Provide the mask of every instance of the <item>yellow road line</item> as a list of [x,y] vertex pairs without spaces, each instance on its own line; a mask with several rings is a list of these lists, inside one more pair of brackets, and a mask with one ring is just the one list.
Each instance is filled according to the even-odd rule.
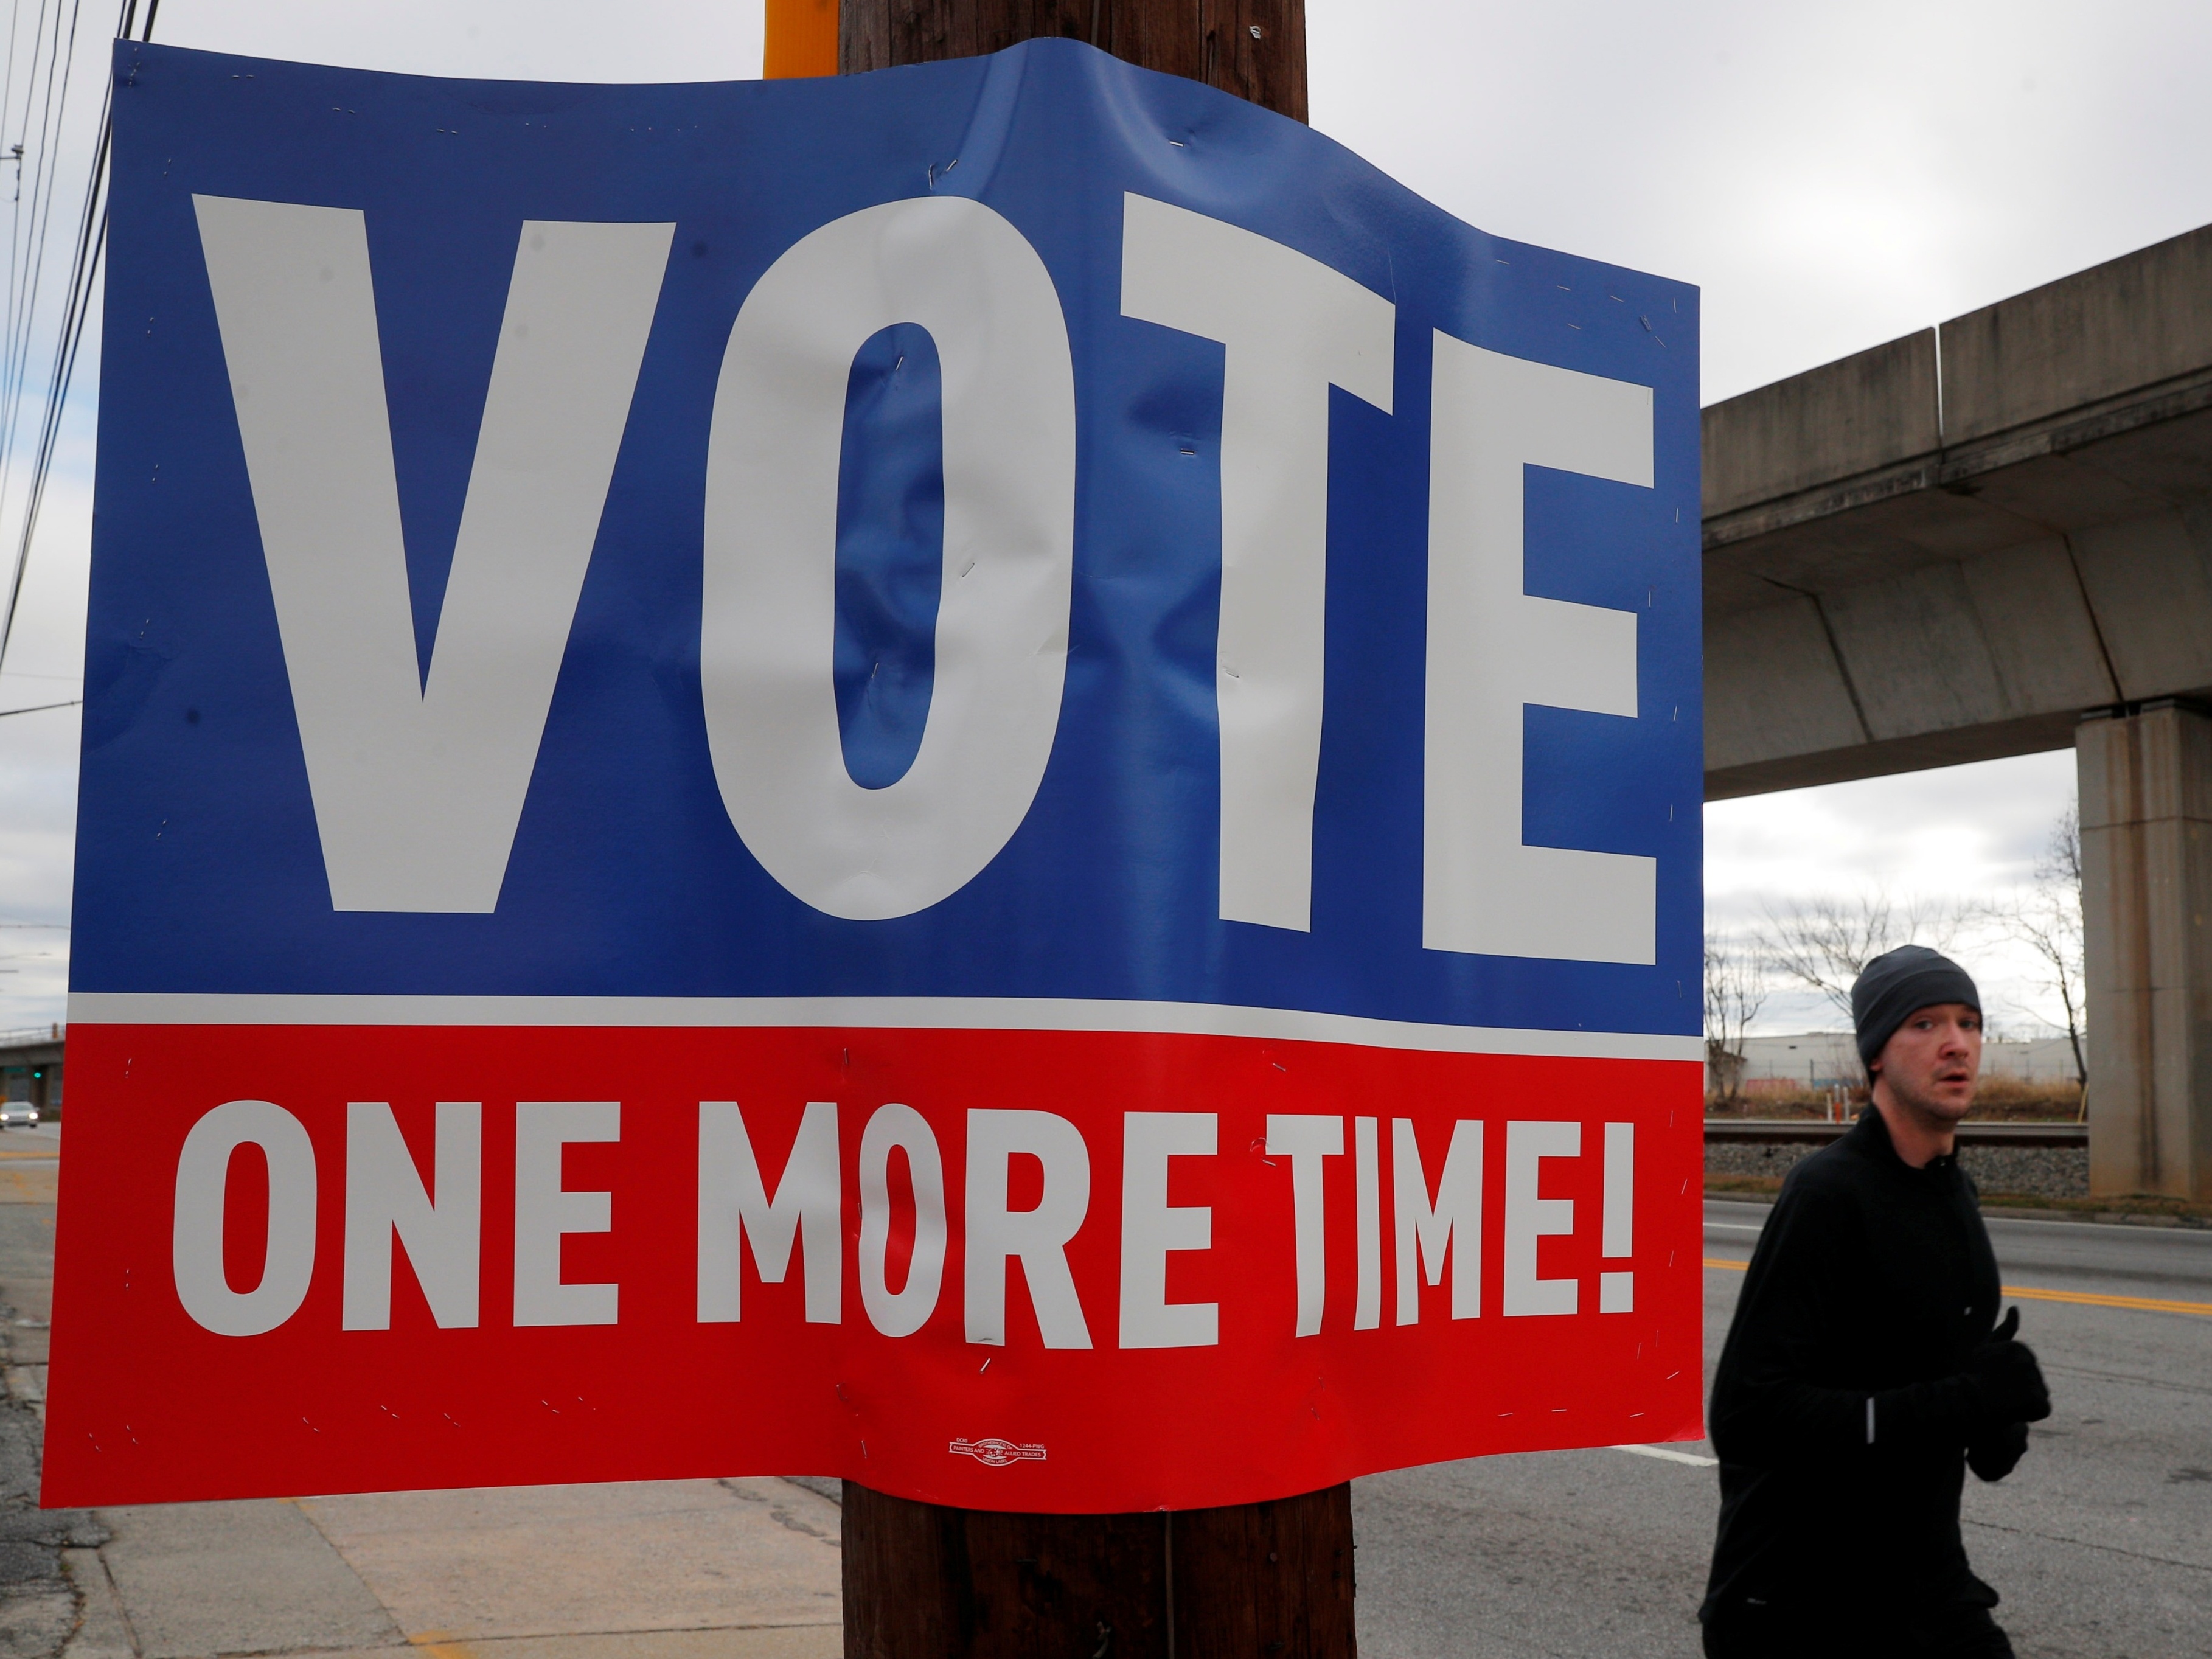
[[2212,1303],[2061,1291],[2032,1287],[2002,1286],[2002,1294],[2014,1297],[2206,1316],[2212,1316]]
[[[2008,1285],[2001,1286],[2002,1295],[2019,1298],[2212,1317],[2212,1303],[2128,1297]],[[1704,1267],[1740,1272],[1747,1269],[1748,1262],[1728,1259],[1705,1257]]]

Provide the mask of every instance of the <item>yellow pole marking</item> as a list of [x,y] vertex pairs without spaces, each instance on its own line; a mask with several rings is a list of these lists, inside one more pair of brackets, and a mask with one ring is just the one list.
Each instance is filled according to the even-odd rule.
[[[2002,1285],[2001,1294],[2010,1297],[2212,1317],[2212,1304],[2172,1299],[2136,1297],[2009,1285]],[[1745,1271],[1749,1262],[1705,1256],[1704,1265],[1706,1268]]]
[[838,73],[839,39],[839,0],[765,0],[763,78],[793,78],[834,76]]

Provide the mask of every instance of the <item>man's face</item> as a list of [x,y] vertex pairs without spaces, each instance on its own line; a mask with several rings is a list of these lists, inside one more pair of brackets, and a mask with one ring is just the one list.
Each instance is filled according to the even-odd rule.
[[1983,1040],[1980,1013],[1963,1003],[1929,1006],[1914,1012],[1889,1039],[1877,1060],[1878,1073],[1898,1103],[1953,1122],[1968,1113],[1977,1085]]

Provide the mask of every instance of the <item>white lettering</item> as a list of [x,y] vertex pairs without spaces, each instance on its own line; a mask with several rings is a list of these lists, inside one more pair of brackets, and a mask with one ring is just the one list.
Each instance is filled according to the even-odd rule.
[[1413,1122],[1401,1117],[1394,1121],[1393,1176],[1397,1272],[1397,1324],[1417,1323],[1419,1311],[1419,1281],[1425,1267],[1427,1284],[1439,1284],[1449,1248],[1452,1260],[1451,1316],[1457,1320],[1480,1315],[1482,1124],[1465,1119],[1455,1123],[1431,1205]]
[[[1623,1258],[1633,1255],[1634,1123],[1609,1121],[1605,1126],[1601,1255],[1607,1258]],[[1633,1312],[1633,1271],[1602,1271],[1599,1277],[1600,1312],[1605,1314]]]
[[1211,1249],[1213,1213],[1210,1206],[1170,1206],[1167,1201],[1170,1159],[1177,1157],[1215,1156],[1218,1151],[1218,1114],[1131,1112],[1124,1116],[1120,1345],[1124,1349],[1215,1346],[1218,1340],[1218,1304],[1169,1304],[1166,1299],[1166,1257],[1170,1251]]
[[[195,1322],[215,1334],[256,1336],[282,1326],[301,1305],[311,1283],[316,1249],[317,1173],[313,1143],[297,1118],[273,1103],[240,1099],[218,1106],[198,1120],[185,1139],[177,1170],[173,1224],[173,1273],[179,1301]],[[269,1192],[268,1222],[262,1271],[256,1288],[242,1293],[231,1289],[224,1273],[223,1237],[228,1172],[233,1152],[247,1143],[259,1146],[267,1162]]]
[[1317,1334],[1322,1327],[1327,1294],[1324,1158],[1343,1152],[1343,1119],[1340,1116],[1270,1114],[1267,1120],[1267,1151],[1269,1157],[1289,1157],[1291,1165],[1297,1295],[1297,1336]]
[[1537,1276],[1539,1239],[1573,1232],[1573,1200],[1540,1198],[1540,1162],[1547,1158],[1579,1156],[1582,1126],[1577,1122],[1516,1121],[1507,1125],[1504,1234],[1503,1263],[1503,1314],[1507,1316],[1576,1314],[1578,1304],[1578,1283],[1574,1278],[1541,1279]]
[[1503,356],[1437,332],[1434,337],[1425,763],[1424,945],[1431,950],[1646,964],[1655,962],[1656,859],[1522,843],[1524,708],[1530,703],[1632,718],[1638,714],[1636,613],[1535,597],[1523,592],[1524,469],[1533,465],[1650,488],[1654,481],[1650,389]]
[[783,1283],[794,1244],[804,1238],[805,1322],[836,1324],[841,1320],[842,1212],[836,1104],[807,1103],[773,1201],[769,1200],[741,1110],[736,1102],[700,1102],[697,1316],[702,1322],[734,1322],[740,1318],[743,1242],[750,1238],[757,1269],[763,1283]]
[[672,224],[524,223],[428,671],[419,669],[364,216],[361,211],[198,195],[195,204],[335,909],[488,913],[495,909],[653,320]]
[[[1001,1346],[1006,1342],[1008,1261],[1019,1259],[1045,1347],[1088,1349],[1092,1344],[1064,1250],[1087,1214],[1091,1178],[1087,1149],[1076,1126],[1056,1115],[1030,1110],[971,1109],[968,1115],[965,1266],[965,1331],[968,1342]],[[1009,1162],[1016,1154],[1035,1157],[1043,1168],[1042,1191],[1036,1207],[1024,1212],[1008,1211]]]
[[517,1327],[605,1325],[617,1323],[618,1286],[613,1283],[568,1284],[561,1280],[562,1240],[565,1235],[611,1231],[611,1193],[605,1191],[569,1191],[562,1187],[562,1153],[567,1144],[618,1142],[620,1107],[616,1102],[522,1102],[516,1108],[516,1180],[514,1322]]
[[[862,1301],[873,1328],[886,1336],[904,1337],[921,1329],[933,1312],[939,1299],[949,1240],[941,1156],[935,1135],[921,1115],[904,1104],[888,1103],[873,1113],[861,1139],[859,1170],[861,1219],[859,1270]],[[889,1288],[887,1268],[891,1218],[888,1161],[894,1148],[905,1152],[915,1203],[915,1237],[904,1286],[896,1293]]]
[[441,1328],[472,1328],[478,1325],[481,1243],[481,1104],[441,1101],[435,1107],[434,1154],[435,1199],[429,1194],[388,1103],[354,1103],[348,1104],[342,1328],[349,1330],[389,1329],[394,1243],[404,1249],[435,1322]]
[[[960,890],[991,861],[1023,822],[1039,786],[1055,734],[1065,677],[1073,568],[1075,430],[1073,368],[1065,321],[1050,275],[1029,242],[1001,216],[972,198],[943,196],[887,202],[816,229],[779,258],[745,300],[727,342],[708,446],[701,668],[710,755],[729,817],[750,850],[774,878],[809,906],[846,920],[882,920],[922,910]],[[842,436],[849,370],[857,349],[880,329],[908,321],[928,329],[941,361],[944,530],[933,689],[921,744],[907,774],[879,790],[854,783],[843,758],[833,677],[836,532]]]
[[1357,1250],[1357,1291],[1353,1328],[1359,1330],[1378,1328],[1381,1321],[1382,1283],[1379,1194],[1380,1184],[1377,1119],[1371,1116],[1354,1117],[1355,1226]]
[[1393,400],[1395,307],[1392,302],[1305,254],[1243,228],[1139,195],[1124,195],[1122,313],[1224,343],[1220,478],[1222,561],[1216,678],[1220,774],[1219,915],[1225,920],[1302,930],[1310,927],[1312,825],[1323,714],[1329,386],[1337,386],[1388,413]]

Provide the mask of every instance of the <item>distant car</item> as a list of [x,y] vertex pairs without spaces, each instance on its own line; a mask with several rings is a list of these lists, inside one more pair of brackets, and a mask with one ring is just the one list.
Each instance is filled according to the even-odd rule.
[[0,1105],[0,1128],[14,1127],[35,1127],[40,1122],[39,1109],[30,1102],[11,1101]]

